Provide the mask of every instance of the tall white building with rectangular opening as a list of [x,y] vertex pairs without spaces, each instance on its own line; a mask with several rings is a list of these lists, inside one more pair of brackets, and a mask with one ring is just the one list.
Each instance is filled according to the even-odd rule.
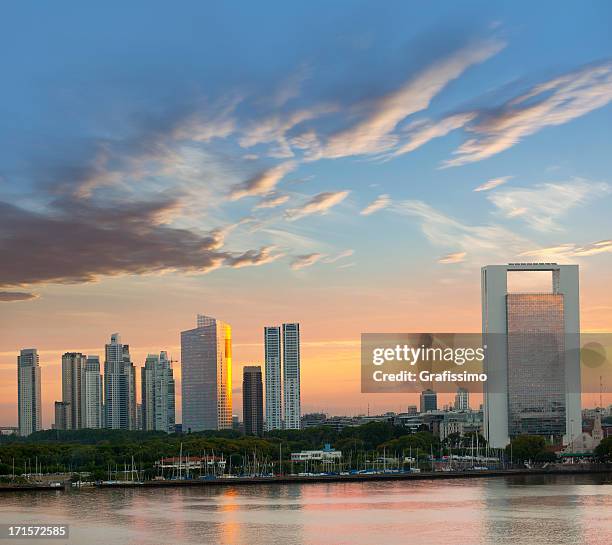
[[[560,265],[553,263],[518,263],[506,265],[494,265],[483,267],[481,272],[483,342],[486,346],[485,371],[488,377],[484,387],[484,432],[491,447],[498,448],[506,447],[512,437],[522,434],[541,435],[565,444],[581,432],[581,420],[579,292],[579,273],[577,265]],[[508,275],[534,272],[550,273],[549,290],[533,292],[523,289],[512,292],[508,286]]]

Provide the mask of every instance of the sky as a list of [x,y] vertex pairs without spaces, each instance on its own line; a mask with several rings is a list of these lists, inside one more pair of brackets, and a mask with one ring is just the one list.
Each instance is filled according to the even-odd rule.
[[16,357],[20,348],[37,347],[42,359],[44,425],[51,425],[53,401],[61,398],[61,353],[74,350],[102,355],[112,332],[119,332],[140,367],[147,354],[167,350],[178,361],[180,331],[194,327],[197,313],[211,315],[232,325],[234,344],[234,413],[241,414],[241,367],[263,362],[263,326],[299,321],[302,335],[302,410],[344,414],[403,410],[417,400],[407,395],[360,394],[359,343],[361,332],[480,331],[480,266],[525,260],[579,264],[581,272],[581,325],[586,332],[612,330],[612,182],[611,178],[612,74],[612,7],[609,3],[373,2],[112,2],[5,2],[0,19],[0,63],[4,73],[0,99],[0,425],[16,424]]

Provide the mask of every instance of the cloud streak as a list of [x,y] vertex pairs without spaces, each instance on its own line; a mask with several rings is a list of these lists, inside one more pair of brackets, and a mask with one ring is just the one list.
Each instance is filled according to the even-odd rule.
[[494,109],[479,111],[477,117],[466,128],[467,132],[473,135],[454,152],[455,157],[446,161],[443,166],[457,166],[482,160],[497,154],[517,144],[527,136],[535,133],[547,127],[561,125],[606,105],[612,100],[612,60],[590,65],[537,85],[521,95],[511,99]]
[[244,197],[264,195],[272,191],[283,178],[287,174],[295,169],[297,165],[294,161],[288,161],[264,170],[240,184],[235,185],[230,192],[230,199],[237,200]]
[[325,214],[332,208],[342,202],[348,195],[350,191],[344,190],[343,191],[325,192],[317,194],[300,207],[292,208],[285,211],[285,216],[290,222],[314,214]]
[[35,299],[38,297],[36,294],[28,292],[16,292],[0,291],[0,302],[12,302],[25,301]]
[[315,264],[321,260],[324,256],[324,254],[318,253],[312,253],[298,256],[292,261],[290,266],[292,270],[298,270],[309,267]]
[[506,183],[513,176],[507,176],[491,179],[484,183],[476,187],[473,191],[478,192],[489,191],[498,187]]
[[398,124],[410,115],[427,108],[432,100],[450,82],[457,78],[468,68],[484,61],[496,54],[505,46],[497,40],[484,43],[472,44],[461,49],[431,65],[405,82],[400,88],[374,101],[364,119],[352,126],[336,133],[329,138],[320,153],[321,157],[334,158],[381,153],[394,147],[398,140],[397,135],[393,134]]
[[368,216],[374,213],[387,207],[391,204],[391,200],[388,194],[382,194],[360,211],[360,215]]
[[590,200],[610,192],[610,186],[605,183],[577,179],[570,182],[562,183],[549,183],[541,184],[531,188],[511,188],[499,190],[491,193],[487,197],[497,208],[500,213],[508,218],[520,217],[532,228],[540,232],[560,231],[561,227],[556,220],[569,212],[573,208],[584,204]]
[[587,257],[607,253],[612,253],[612,240],[607,239],[584,245],[577,245],[573,243],[562,244],[557,246],[540,248],[540,249],[523,252],[521,255],[527,257],[550,261],[562,261],[577,258]]

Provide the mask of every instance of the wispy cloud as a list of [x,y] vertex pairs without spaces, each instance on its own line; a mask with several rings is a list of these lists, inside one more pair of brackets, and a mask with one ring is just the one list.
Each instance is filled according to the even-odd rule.
[[324,263],[334,263],[340,260],[351,256],[355,254],[353,249],[347,249],[335,255],[325,257],[323,260]]
[[491,179],[475,188],[473,191],[476,192],[489,191],[498,187],[506,183],[513,176],[505,176],[502,177]]
[[279,206],[285,203],[290,199],[289,195],[276,193],[277,192],[272,192],[267,195],[258,203],[254,207],[254,209],[265,209],[274,208]]
[[294,161],[288,161],[262,171],[242,183],[236,185],[231,189],[230,198],[234,200],[249,196],[265,195],[274,189],[284,176],[295,169],[297,165]]
[[476,264],[482,264],[490,261],[511,259],[518,255],[529,247],[533,247],[533,243],[510,230],[496,224],[476,225],[466,224],[439,211],[424,202],[416,200],[398,202],[393,208],[395,212],[417,218],[424,235],[434,246],[455,249],[453,255],[464,254],[464,260]]
[[457,166],[485,159],[512,147],[524,138],[549,126],[561,125],[606,105],[612,100],[612,60],[597,64],[593,64],[537,85],[525,93],[507,101],[497,108],[480,111],[475,120],[467,125],[466,130],[474,136],[461,145],[454,153],[455,157],[445,162],[444,166]]
[[35,299],[38,297],[36,294],[28,292],[16,292],[0,291],[0,302],[12,302],[25,301]]
[[468,252],[454,252],[456,253],[451,253],[444,256],[438,259],[438,263],[445,264],[453,264],[460,263],[464,262]]
[[534,229],[544,232],[561,230],[557,220],[567,213],[570,209],[583,204],[592,199],[610,192],[610,186],[605,183],[577,179],[570,182],[541,184],[531,188],[509,188],[493,192],[487,197],[498,209],[507,218],[519,217]]
[[292,270],[297,270],[312,266],[323,258],[325,254],[317,253],[311,253],[309,254],[301,255],[294,258],[290,265]]
[[370,215],[384,208],[388,207],[391,203],[390,197],[386,194],[382,194],[369,204],[365,208],[361,210],[360,214],[365,216]]
[[275,247],[264,247],[257,250],[249,250],[243,253],[239,254],[230,255],[225,258],[224,263],[226,265],[233,268],[241,268],[249,266],[258,266],[273,262],[285,255],[281,252],[274,253]]
[[464,126],[475,118],[477,114],[473,112],[466,112],[447,116],[438,121],[433,121],[425,120],[411,126],[407,129],[408,138],[408,142],[400,146],[389,155],[393,157],[414,151],[428,142],[433,139],[445,136],[451,132]]
[[457,51],[426,68],[403,84],[400,88],[373,102],[366,117],[356,124],[333,135],[328,139],[320,153],[323,157],[334,158],[357,155],[381,153],[390,149],[397,143],[398,137],[393,133],[399,123],[411,114],[426,109],[434,97],[451,81],[457,78],[469,67],[482,62],[494,55],[505,46],[497,40],[484,43],[472,44]]
[[325,214],[333,207],[337,205],[345,199],[348,195],[350,191],[344,190],[343,191],[325,192],[317,194],[300,207],[292,208],[285,211],[285,216],[290,222],[313,214]]
[[573,243],[562,244],[557,246],[541,248],[524,252],[520,255],[536,259],[549,261],[562,261],[574,258],[588,257],[605,253],[612,253],[612,240],[602,240],[586,245],[577,245]]

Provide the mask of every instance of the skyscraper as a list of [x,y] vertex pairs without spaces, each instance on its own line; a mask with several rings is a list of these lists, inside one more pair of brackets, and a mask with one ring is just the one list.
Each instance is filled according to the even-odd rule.
[[54,425],[54,429],[59,430],[64,430],[69,429],[69,422],[71,417],[70,412],[70,403],[66,403],[62,401],[55,401],[54,408],[55,420]]
[[284,425],[285,429],[300,429],[301,421],[300,367],[300,331],[298,323],[286,323],[282,325],[283,337],[283,392],[284,414]]
[[36,349],[22,349],[17,359],[18,375],[18,418],[19,434],[24,437],[42,429],[41,383],[39,356]]
[[456,393],[455,398],[455,402],[454,409],[457,411],[465,411],[469,410],[469,392],[466,388],[459,387]]
[[232,353],[231,326],[214,318],[202,315],[197,316],[197,328],[181,332],[182,408],[182,428],[184,432],[193,431],[225,429],[232,429]]
[[243,370],[243,410],[244,430],[247,435],[261,435],[263,431],[263,395],[262,372],[260,366],[245,366]]
[[280,327],[264,327],[264,347],[265,369],[265,401],[266,413],[265,430],[282,429],[282,394],[281,371],[281,332]]
[[[84,400],[82,381],[85,369],[86,360],[86,356],[81,353],[71,352],[62,354],[62,401],[67,411],[64,429],[82,429],[82,412]],[[55,423],[57,428],[58,422]]]
[[136,429],[136,396],[135,369],[130,359],[129,345],[122,345],[119,333],[113,333],[111,337],[111,342],[105,346],[104,390],[105,408],[105,427],[112,429],[125,429],[129,430]]
[[83,393],[82,427],[95,429],[103,427],[103,392],[102,377],[100,373],[100,358],[96,355],[91,355],[87,357],[82,381]]
[[[577,265],[558,265],[554,263],[521,263],[482,267],[482,282],[483,343],[487,345],[485,367],[488,378],[484,386],[484,426],[485,436],[493,448],[505,447],[513,436],[525,433],[545,436],[567,444],[571,437],[581,433],[581,411],[579,342],[579,282]],[[508,292],[508,273],[537,272],[550,274],[550,290],[543,292]]]
[[425,413],[437,410],[437,393],[431,389],[427,389],[421,392],[420,399],[420,412]]
[[146,359],[145,365],[141,370],[142,429],[149,431],[163,431],[169,433],[174,433],[175,419],[175,384],[171,363],[167,356],[167,352],[163,351],[159,355],[149,354]]

